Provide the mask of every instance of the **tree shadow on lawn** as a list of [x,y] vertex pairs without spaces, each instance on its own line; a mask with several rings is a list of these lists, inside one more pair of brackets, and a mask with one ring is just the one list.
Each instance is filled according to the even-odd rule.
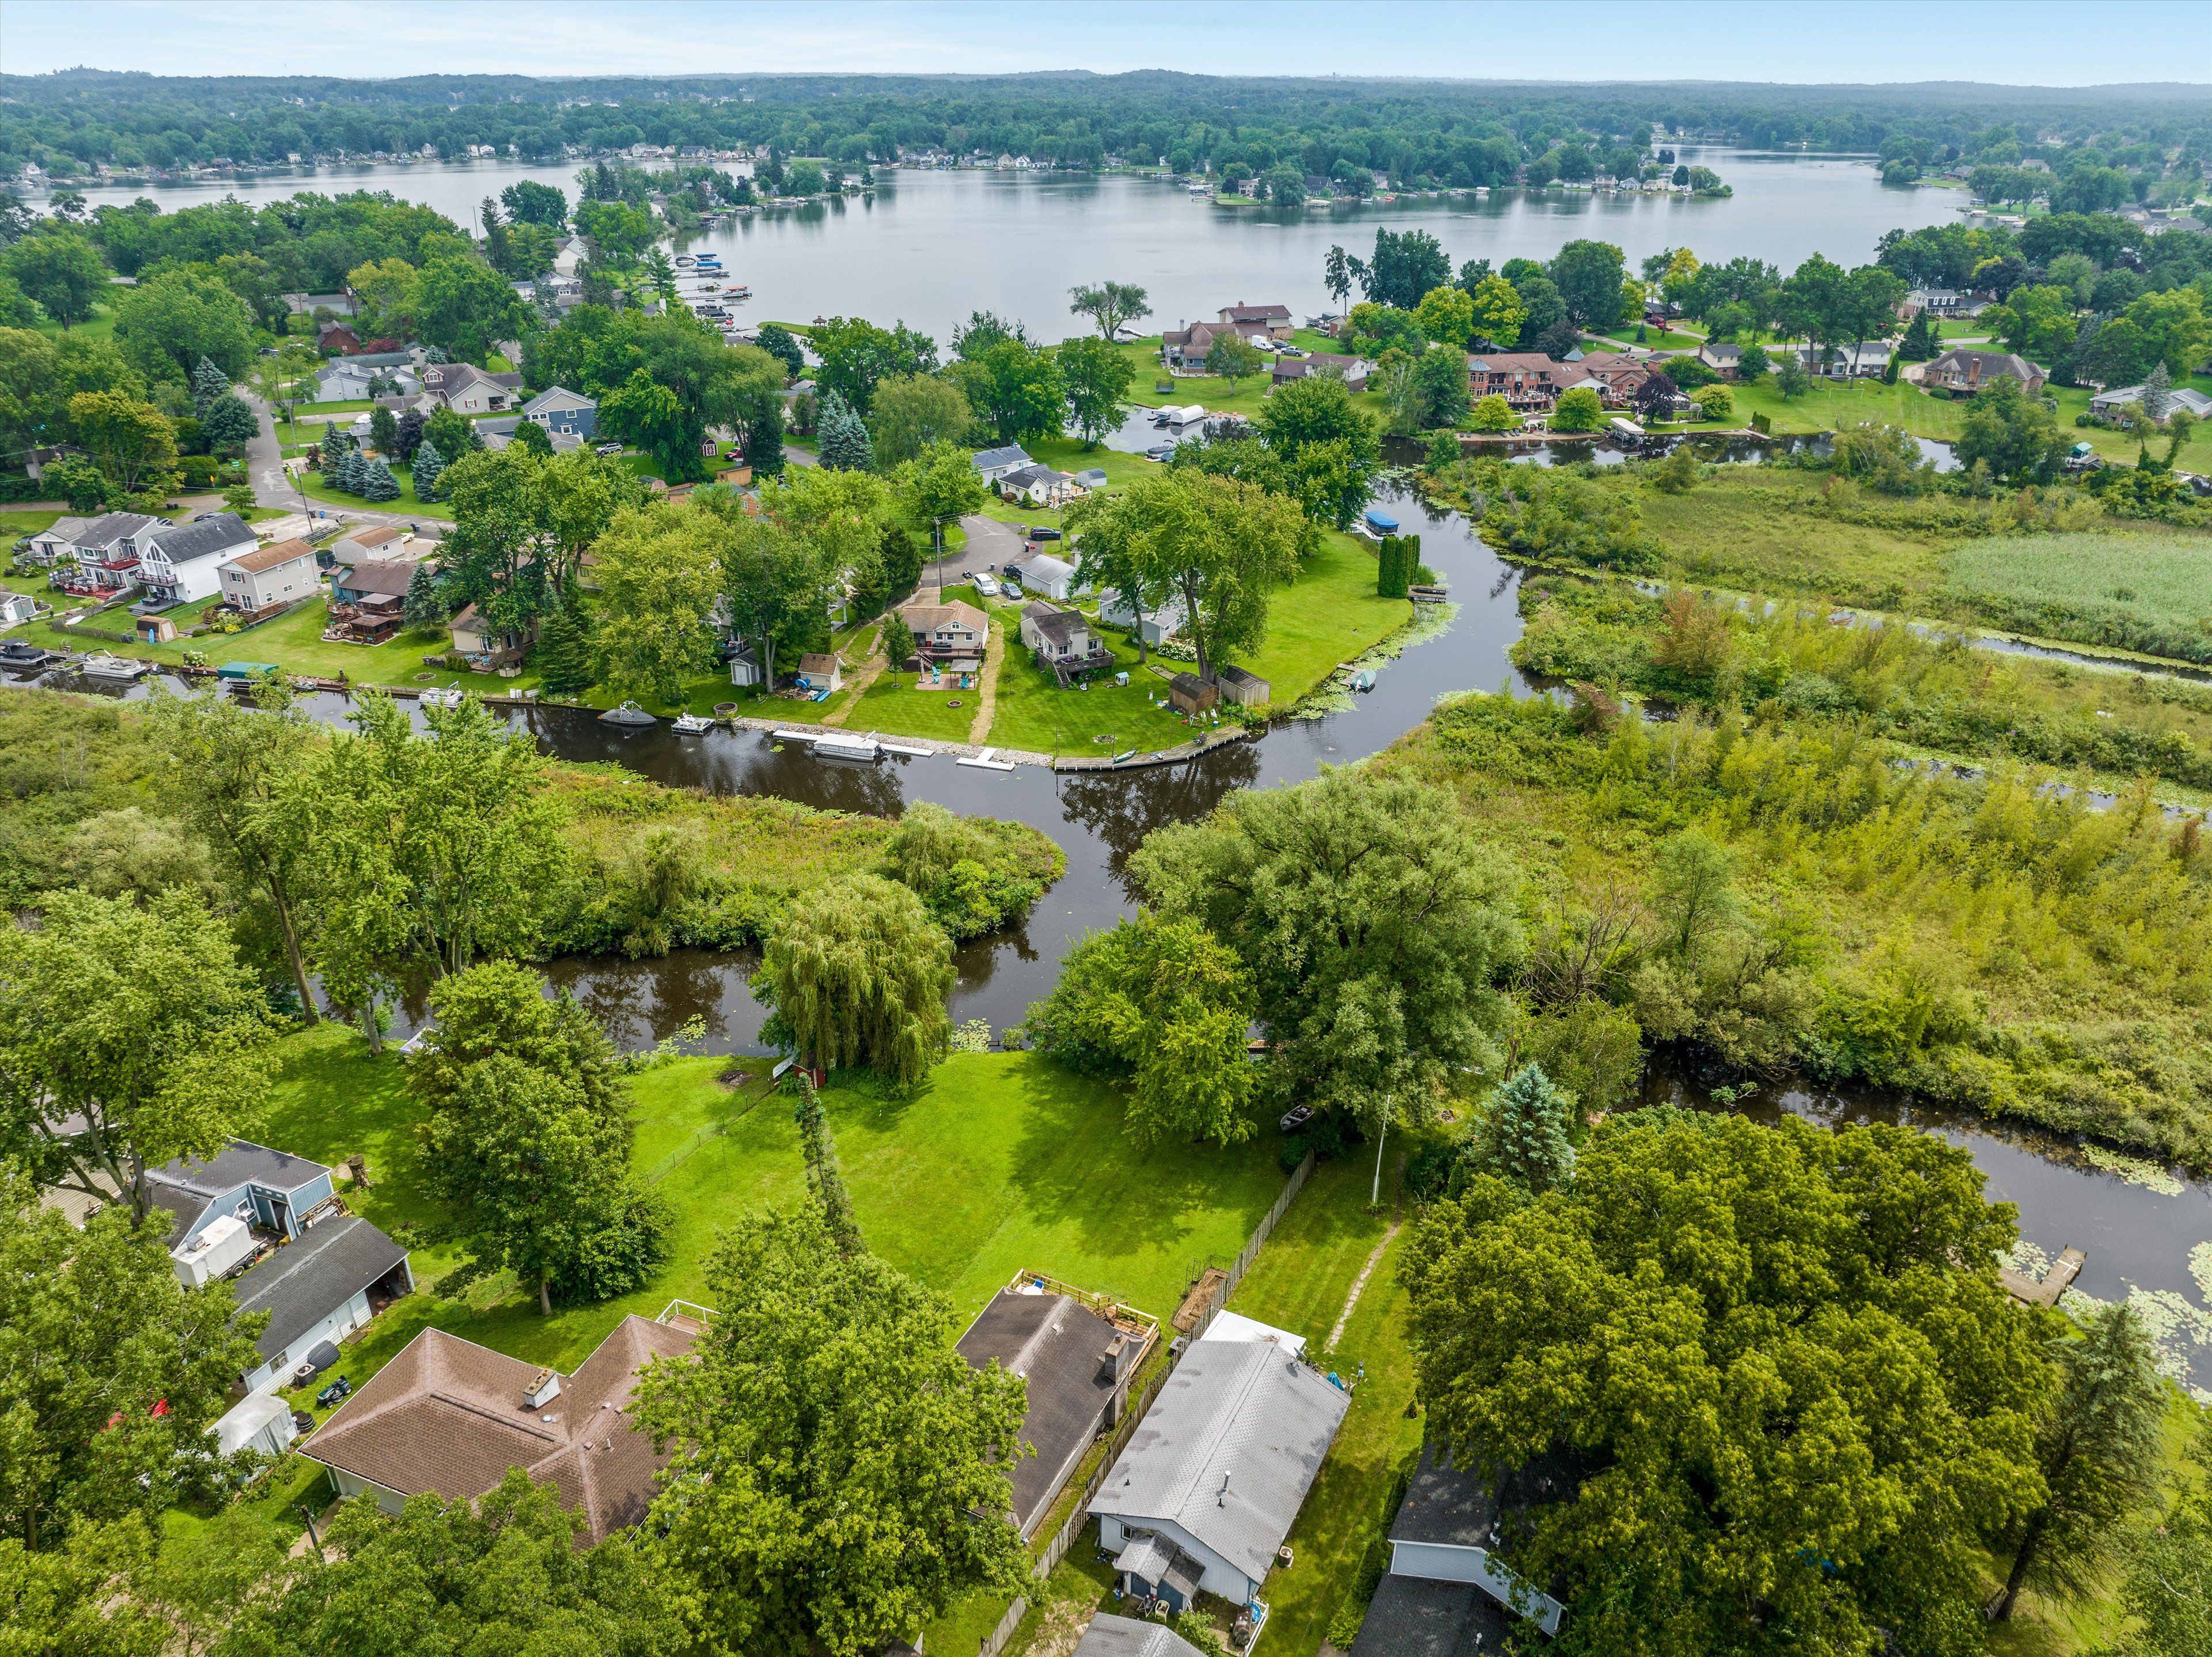
[[[1269,1155],[1262,1175],[1253,1166],[1261,1155],[1249,1142],[1224,1148],[1167,1138],[1143,1147],[1126,1131],[1126,1104],[1119,1090],[1037,1056],[1016,1080],[1029,1111],[1009,1180],[1034,1216],[1073,1222],[1081,1246],[1101,1255],[1127,1255],[1139,1243],[1152,1248],[1196,1247],[1204,1254],[1236,1253],[1280,1191],[1280,1182]],[[1201,1235],[1202,1216],[1228,1211],[1240,1215],[1232,1238]]]

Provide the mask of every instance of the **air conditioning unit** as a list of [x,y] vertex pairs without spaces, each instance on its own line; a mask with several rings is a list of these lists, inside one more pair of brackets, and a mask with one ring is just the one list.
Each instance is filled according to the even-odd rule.
[[561,1392],[562,1382],[559,1374],[549,1368],[539,1371],[526,1391],[526,1402],[532,1410],[541,1409]]
[[237,1217],[227,1215],[214,1220],[184,1246],[172,1252],[179,1281],[186,1288],[198,1288],[222,1276],[253,1253],[254,1243],[249,1226]]

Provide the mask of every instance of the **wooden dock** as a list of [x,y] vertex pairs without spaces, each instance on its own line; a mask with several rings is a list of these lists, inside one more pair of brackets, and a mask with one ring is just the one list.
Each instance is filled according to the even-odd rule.
[[2085,1251],[2069,1246],[2063,1251],[2039,1282],[2010,1268],[2001,1268],[1999,1274],[2002,1284],[2011,1297],[2027,1306],[2053,1307],[2068,1287],[2071,1286],[2086,1261]]

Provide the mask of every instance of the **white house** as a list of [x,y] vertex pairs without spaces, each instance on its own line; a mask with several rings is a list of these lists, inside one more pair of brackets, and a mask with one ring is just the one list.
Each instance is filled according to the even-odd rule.
[[219,564],[222,596],[233,609],[248,614],[300,600],[320,590],[319,573],[313,547],[303,539],[295,539],[275,543]]
[[[1162,600],[1157,608],[1146,611],[1142,622],[1142,642],[1149,648],[1178,636],[1187,623],[1181,600],[1170,596]],[[1099,620],[1103,624],[1134,630],[1138,623],[1135,609],[1118,589],[1108,591],[1101,601]]]
[[253,551],[258,543],[252,528],[235,512],[208,515],[183,526],[161,526],[141,536],[140,578],[152,600],[164,606],[198,602],[216,598],[221,588],[220,568],[223,562]]
[[30,545],[22,556],[30,560],[46,566],[52,566],[65,557],[74,559],[78,536],[94,521],[80,516],[63,516],[46,529],[34,533],[30,539]]
[[1349,1395],[1303,1361],[1303,1344],[1294,1335],[1245,1319],[1216,1319],[1176,1365],[1091,1504],[1100,1522],[1100,1545],[1113,1555],[1125,1591],[1182,1609],[1201,1589],[1242,1605],[1255,1599],[1350,1404]]
[[1035,462],[1018,444],[975,452],[972,456],[972,463],[987,484],[995,484],[999,480],[1017,470],[1032,466]]
[[896,612],[915,636],[922,655],[940,665],[958,662],[969,667],[980,662],[985,653],[988,624],[982,612],[965,602],[938,602],[933,588],[899,607]]

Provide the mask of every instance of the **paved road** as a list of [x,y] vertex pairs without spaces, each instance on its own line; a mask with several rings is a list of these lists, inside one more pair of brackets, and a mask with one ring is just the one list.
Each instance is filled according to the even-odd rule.
[[[944,584],[956,584],[989,566],[1001,568],[1009,561],[1018,561],[1025,544],[1010,525],[979,515],[963,516],[959,522],[967,537],[965,549],[947,549],[942,565]],[[925,584],[936,583],[939,564],[933,559],[925,566],[922,579]]]
[[258,505],[292,512],[318,513],[331,521],[414,527],[426,538],[441,539],[452,526],[444,521],[399,513],[383,512],[367,507],[336,506],[305,496],[285,471],[270,407],[240,390],[257,415],[258,431],[246,447],[246,464]]

